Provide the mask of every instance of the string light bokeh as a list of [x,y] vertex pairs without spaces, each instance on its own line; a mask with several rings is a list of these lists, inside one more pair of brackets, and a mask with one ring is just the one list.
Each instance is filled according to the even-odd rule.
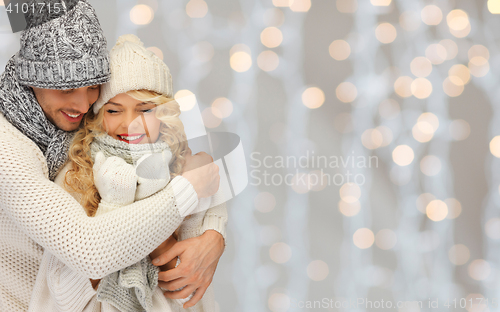
[[[442,302],[465,298],[499,298],[500,231],[500,136],[499,81],[500,0],[443,0],[439,2],[395,0],[339,0],[325,1],[297,0],[233,1],[213,2],[201,0],[121,0],[114,2],[89,0],[96,10],[111,48],[118,36],[127,33],[137,34],[151,51],[164,60],[171,69],[176,99],[185,113],[198,105],[208,131],[230,131],[240,135],[247,153],[249,170],[255,169],[256,157],[270,176],[270,185],[252,183],[240,196],[230,202],[227,249],[218,266],[214,284],[218,311],[304,311],[296,303],[327,298],[339,301],[361,298],[409,303],[402,311],[431,311],[411,306],[412,302],[438,299]],[[338,166],[333,173],[359,175],[365,179],[362,185],[346,181],[336,184],[324,175],[329,165],[300,167],[300,156],[309,164],[321,156],[377,158],[377,166]],[[0,66],[4,67],[7,61],[19,48],[19,35],[10,32],[5,9],[0,7]],[[467,311],[495,311],[493,307],[473,302]],[[372,311],[363,306],[356,309],[331,307],[326,311]],[[299,165],[280,165],[279,158],[299,160]],[[275,183],[279,177],[288,177],[289,183]]]

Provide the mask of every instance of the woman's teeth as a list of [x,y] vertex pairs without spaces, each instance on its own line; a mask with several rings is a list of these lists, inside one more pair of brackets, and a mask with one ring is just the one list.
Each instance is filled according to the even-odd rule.
[[142,135],[134,136],[118,136],[121,138],[128,141],[133,141],[138,139],[142,137],[144,135],[140,134]]

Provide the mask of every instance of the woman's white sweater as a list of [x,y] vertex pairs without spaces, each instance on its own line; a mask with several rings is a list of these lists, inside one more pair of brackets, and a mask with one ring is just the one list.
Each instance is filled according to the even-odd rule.
[[[181,177],[177,177],[163,190],[148,198],[95,218],[88,217],[83,209],[71,195],[48,179],[48,170],[44,155],[34,143],[13,126],[0,113],[0,311],[26,312],[28,307],[44,249],[48,250],[72,270],[87,278],[100,279],[109,274],[138,262],[149,254],[166,239],[182,222],[181,213],[189,209],[198,202],[196,194],[191,184]],[[224,220],[227,216],[206,213],[203,227],[216,229],[218,225],[225,224]]]

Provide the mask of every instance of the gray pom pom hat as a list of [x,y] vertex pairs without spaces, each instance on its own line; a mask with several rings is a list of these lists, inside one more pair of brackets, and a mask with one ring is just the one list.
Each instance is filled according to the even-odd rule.
[[[109,61],[106,40],[94,10],[86,0],[42,0],[47,4],[42,13],[26,14],[28,28],[21,34],[21,48],[14,58],[18,81],[23,85],[47,89],[71,89],[106,83],[110,77]],[[53,6],[58,2],[60,11],[56,13]],[[29,2],[40,2],[40,0],[30,0]],[[51,11],[47,10],[49,4],[51,4]]]

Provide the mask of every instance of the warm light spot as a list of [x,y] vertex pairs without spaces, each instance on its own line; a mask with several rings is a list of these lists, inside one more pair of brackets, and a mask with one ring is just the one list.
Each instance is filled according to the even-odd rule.
[[460,120],[455,120],[450,123],[449,130],[451,136],[454,140],[458,141],[467,139],[469,136],[471,131],[469,123],[467,121],[458,119]]
[[307,267],[307,274],[310,279],[314,281],[321,281],[325,279],[329,274],[329,268],[327,264],[323,261],[319,260],[315,260],[310,263]]
[[0,0],[0,6],[4,6],[4,0]]
[[210,61],[213,57],[215,52],[214,53],[214,48],[212,44],[206,41],[204,41],[196,44],[193,48],[193,57],[197,60],[201,62],[206,62]]
[[417,121],[417,124],[420,130],[424,133],[432,133],[436,132],[439,127],[439,119],[435,114],[428,112],[424,113],[422,113],[419,117]]
[[450,219],[454,219],[458,217],[461,213],[462,212],[462,208],[461,204],[457,199],[453,198],[449,198],[444,201],[446,204],[448,208],[448,213],[447,218]]
[[330,44],[329,48],[329,52],[331,57],[338,61],[341,61],[346,59],[350,56],[351,50],[350,45],[344,40],[335,40]]
[[500,219],[498,218],[492,218],[488,220],[485,225],[485,232],[488,237],[492,239],[499,240],[500,238]]
[[433,176],[438,175],[441,170],[441,166],[442,168],[441,162],[439,158],[433,155],[428,155],[423,158],[420,163],[420,166],[422,173],[428,176]]
[[336,95],[339,100],[345,103],[349,103],[354,101],[357,97],[357,95],[358,95],[356,86],[353,83],[349,82],[342,82],[336,89]]
[[464,89],[463,80],[457,76],[450,76],[445,79],[443,83],[443,89],[446,94],[451,97],[455,97],[459,96],[463,93]]
[[164,57],[163,53],[160,48],[154,47],[149,47],[146,49],[152,52],[159,58],[162,60],[164,59]]
[[488,61],[488,60],[481,56],[474,56],[470,61],[468,65],[469,70],[472,75],[476,77],[484,77],[489,71],[490,67]]
[[399,104],[396,100],[392,99],[387,99],[383,101],[382,101],[379,106],[379,113],[382,118],[387,119],[392,119],[396,118],[399,114],[400,112],[400,108]]
[[392,24],[388,23],[382,23],[377,26],[377,27],[375,31],[376,37],[380,42],[386,44],[391,43],[395,40],[397,36],[397,32],[395,27]]
[[302,101],[305,106],[311,109],[315,109],[320,107],[324,104],[325,100],[325,95],[323,91],[319,88],[315,87],[310,87],[303,92],[302,97]]
[[488,0],[487,5],[490,12],[490,13],[495,14],[500,14],[500,0]]
[[292,254],[292,252],[290,246],[285,243],[281,242],[274,244],[270,249],[270,256],[273,261],[280,264],[285,263],[291,258]]
[[428,25],[437,25],[442,21],[443,17],[442,11],[441,10],[438,6],[434,5],[427,5],[422,9],[421,16],[423,22]]
[[358,7],[358,3],[357,0],[337,0],[336,3],[337,10],[342,13],[355,13]]
[[397,236],[395,232],[389,229],[384,229],[379,231],[376,235],[375,240],[376,245],[381,249],[386,250],[392,249],[396,244],[397,242]]
[[339,211],[345,216],[349,217],[354,216],[358,214],[361,208],[361,203],[357,200],[351,203],[348,203],[342,200],[340,200],[338,204]]
[[373,130],[377,130],[381,134],[383,138],[381,146],[387,146],[392,142],[393,138],[393,134],[391,130],[391,129],[386,126],[380,126]]
[[341,133],[348,133],[352,131],[353,129],[353,125],[352,118],[351,114],[347,113],[339,113],[335,118],[333,122],[336,130]]
[[261,36],[260,36],[262,44],[267,47],[270,48],[275,48],[279,46],[282,42],[283,40],[283,36],[281,30],[276,27],[267,27],[261,32]]
[[296,12],[307,12],[310,10],[311,6],[311,0],[294,0],[292,4],[290,6],[291,11]]
[[392,155],[393,160],[397,165],[402,166],[406,166],[412,163],[414,159],[414,153],[412,148],[407,145],[399,145],[393,150]]
[[361,195],[361,190],[359,186],[357,184],[353,183],[345,183],[340,189],[339,191],[341,199],[345,202],[350,204],[355,202],[358,201]]
[[495,157],[500,158],[500,136],[495,136],[490,142],[490,151]]
[[274,210],[274,209],[276,205],[276,200],[274,195],[270,193],[266,192],[261,192],[256,196],[254,200],[255,208],[259,211],[263,213],[268,213]]
[[186,12],[189,17],[194,18],[201,18],[205,17],[208,12],[208,7],[207,3],[203,0],[191,0],[187,3],[186,8]]
[[432,125],[425,121],[421,121],[423,122],[417,122],[417,123],[412,129],[412,134],[415,139],[416,140],[421,143],[425,143],[430,141],[433,137],[434,133]]
[[285,294],[279,293],[275,293],[270,296],[268,301],[268,305],[269,309],[273,312],[285,312],[289,310],[291,305],[291,299]]
[[[460,79],[461,83],[456,83],[454,84],[460,85],[464,85],[470,82],[470,73],[468,67],[462,64],[457,64],[452,66],[448,72],[449,76],[452,77],[456,77]],[[454,79],[450,79],[452,83],[453,82],[457,80]]]
[[370,0],[371,4],[375,6],[389,6],[391,4],[392,0]]
[[402,76],[397,79],[394,84],[395,93],[404,98],[409,97],[412,95],[412,87],[413,79],[410,77],[406,76]]
[[230,62],[231,68],[237,72],[244,72],[250,69],[252,65],[252,61],[251,57],[248,53],[243,51],[238,51],[240,52],[235,52],[230,58]]
[[292,5],[294,0],[273,0],[273,5],[276,7],[290,7]]
[[458,30],[450,29],[450,33],[454,36],[458,38],[463,38],[468,36],[471,31],[471,23],[467,24],[466,28],[462,30]]
[[417,199],[416,204],[417,208],[421,213],[426,214],[426,208],[429,204],[432,201],[436,199],[434,195],[430,193],[424,193],[420,195],[419,195]]
[[432,64],[428,58],[424,57],[416,57],[411,63],[410,65],[411,71],[415,76],[420,77],[425,77],[429,76],[432,71]]
[[466,29],[469,24],[469,19],[467,14],[465,11],[458,9],[454,10],[452,10],[447,16],[447,23],[449,27],[451,30],[460,31]]
[[206,108],[202,113],[202,117],[205,127],[210,128],[216,128],[222,123],[222,119],[214,115],[213,112],[212,108],[210,107],[211,108]]
[[383,136],[381,132],[376,129],[368,129],[363,132],[361,139],[363,146],[364,146],[368,149],[372,149],[370,150],[376,149],[382,146],[383,140]]
[[489,49],[482,45],[474,45],[469,49],[468,54],[469,60],[471,60],[475,57],[481,57],[488,61],[490,57],[490,54]]
[[179,90],[175,95],[174,97],[177,102],[180,106],[180,110],[183,111],[188,111],[192,109],[197,103],[196,97],[191,91],[187,90]]
[[433,88],[432,87],[432,83],[428,80],[424,78],[417,78],[412,82],[411,87],[411,91],[414,96],[419,99],[424,99],[430,96],[432,92]]
[[445,40],[441,40],[439,44],[443,46],[446,50],[447,54],[446,60],[450,60],[455,58],[457,56],[458,52],[458,46],[453,40],[449,39],[443,39]]
[[276,69],[279,65],[279,56],[273,51],[264,51],[259,54],[259,55],[257,59],[257,63],[260,69],[264,70],[262,71],[270,72]]
[[360,248],[361,249],[366,249],[372,246],[374,242],[375,238],[373,233],[370,229],[366,228],[361,228],[356,231],[353,236],[353,241],[356,247]]
[[275,26],[273,27],[278,27],[282,26],[285,20],[285,18],[284,14],[282,10],[277,8],[271,8],[273,9],[268,9],[264,14],[264,22],[266,26],[270,27]]
[[146,25],[150,23],[154,18],[154,12],[152,8],[147,5],[143,4],[138,4],[133,7],[130,12],[130,19],[134,24],[139,25]]
[[470,252],[468,248],[465,245],[461,244],[456,244],[449,249],[448,255],[450,262],[454,264],[455,265],[462,265],[468,262],[468,261],[470,257]]
[[468,271],[469,275],[472,279],[480,281],[483,280],[487,279],[490,275],[491,271],[491,267],[490,264],[486,261],[482,259],[478,259],[471,262],[468,267]]
[[427,217],[433,221],[437,222],[445,219],[448,213],[448,208],[445,202],[444,202],[440,200],[433,200],[427,205],[426,210]]
[[425,53],[426,57],[430,60],[432,64],[437,65],[443,63],[447,58],[448,57],[446,48],[440,44],[432,44],[427,47],[427,48]]
[[420,26],[421,22],[420,18],[417,12],[411,11],[406,11],[401,14],[399,20],[401,27],[407,31],[413,31],[417,30]]
[[233,106],[231,101],[224,97],[220,97],[213,101],[212,106],[211,105],[213,115],[221,119],[229,117],[232,114],[233,110]]

